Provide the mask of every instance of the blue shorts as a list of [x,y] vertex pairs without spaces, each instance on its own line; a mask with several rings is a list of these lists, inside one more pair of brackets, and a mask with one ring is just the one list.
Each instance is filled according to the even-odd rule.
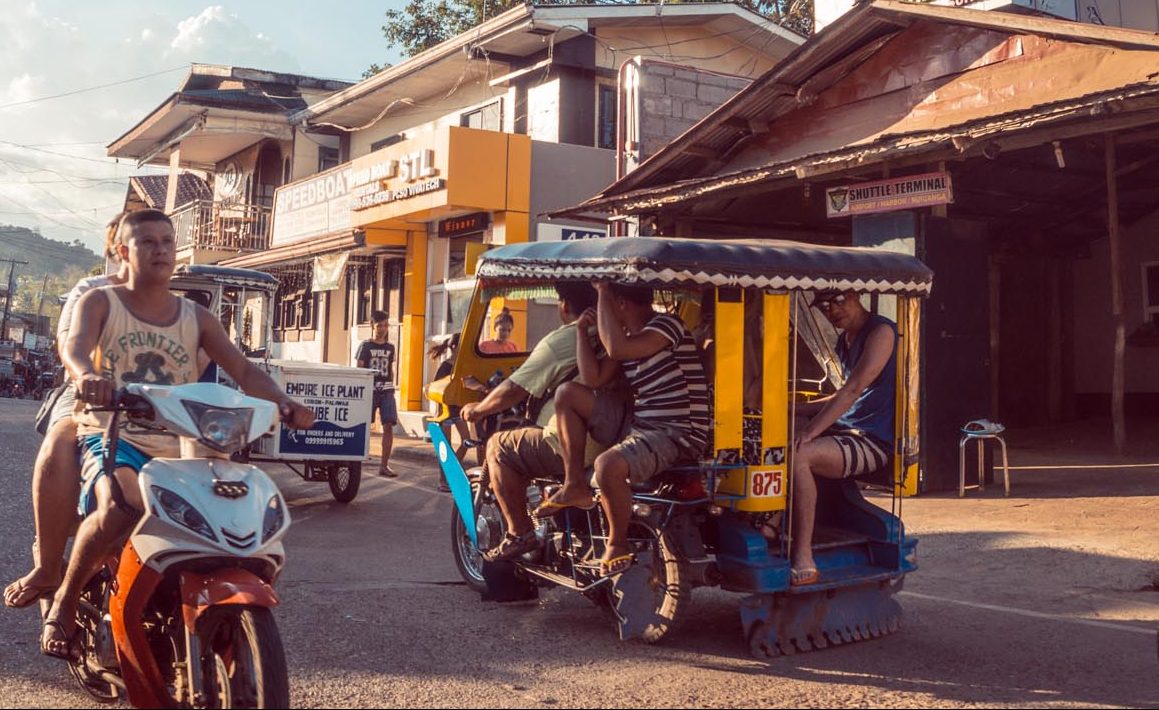
[[[106,450],[103,433],[80,437],[82,484],[78,506],[78,513],[83,516],[89,515],[97,509],[97,503],[95,492],[96,482],[106,474],[104,464]],[[126,441],[120,440],[117,445],[115,468],[126,467],[138,472],[151,458]]]
[[382,392],[376,392],[374,396],[374,401],[372,411],[372,422],[377,413],[378,420],[385,426],[388,425],[393,426],[398,423],[398,416],[394,390],[389,390]]

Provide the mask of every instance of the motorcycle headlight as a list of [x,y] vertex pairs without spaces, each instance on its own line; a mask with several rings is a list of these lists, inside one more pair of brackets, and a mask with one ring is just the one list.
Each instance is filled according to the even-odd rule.
[[262,542],[263,544],[271,538],[283,527],[285,520],[285,516],[279,496],[271,496],[264,515]]
[[248,442],[248,436],[253,413],[253,408],[222,408],[209,406],[202,403],[182,400],[182,404],[197,425],[200,436],[199,441],[216,450],[225,453],[233,453],[243,448]]
[[155,485],[150,487],[153,494],[161,508],[170,519],[188,529],[214,542],[219,541],[205,517],[191,504],[179,495],[167,489]]

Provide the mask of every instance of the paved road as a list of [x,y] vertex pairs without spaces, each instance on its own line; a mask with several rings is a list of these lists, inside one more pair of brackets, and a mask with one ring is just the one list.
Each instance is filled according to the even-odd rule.
[[[458,581],[448,546],[449,499],[436,493],[434,472],[422,464],[399,462],[400,480],[367,479],[359,498],[349,507],[333,503],[324,484],[305,483],[284,469],[274,473],[291,504],[294,526],[288,538],[289,566],[278,586],[284,602],[277,614],[287,648],[294,705],[301,707],[556,707],[791,706],[796,707],[1159,706],[1155,632],[1159,615],[1159,592],[1142,590],[1158,557],[1140,550],[1155,543],[1159,517],[1154,498],[1136,495],[1122,504],[1144,522],[1121,525],[1127,545],[1104,536],[1076,539],[1064,518],[1037,521],[1038,501],[978,497],[967,503],[935,498],[907,501],[911,529],[922,535],[920,572],[909,577],[903,603],[907,614],[902,631],[889,638],[769,661],[751,659],[741,641],[735,596],[698,589],[693,618],[680,636],[656,647],[618,643],[598,611],[581,598],[553,591],[532,608],[485,605]],[[37,620],[32,612],[0,611],[0,707],[87,707],[86,697],[72,687],[63,666],[36,653]],[[0,581],[12,579],[26,567],[31,534],[27,475],[38,439],[29,426],[36,404],[0,399],[0,475],[11,493],[1,499]],[[1115,510],[1117,498],[1067,500],[1076,512],[1090,510],[1089,502]],[[939,515],[938,510],[963,510],[970,505],[967,516]]]

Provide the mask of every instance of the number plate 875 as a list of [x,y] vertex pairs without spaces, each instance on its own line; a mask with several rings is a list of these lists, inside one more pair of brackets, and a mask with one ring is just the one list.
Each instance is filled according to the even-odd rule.
[[783,496],[784,469],[750,469],[748,496],[756,498],[773,497]]

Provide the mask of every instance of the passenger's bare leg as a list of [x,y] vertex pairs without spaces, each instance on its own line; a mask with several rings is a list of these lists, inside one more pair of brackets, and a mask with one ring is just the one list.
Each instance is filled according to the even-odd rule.
[[600,491],[601,502],[608,520],[609,530],[609,537],[603,560],[607,561],[630,553],[627,540],[628,526],[630,522],[632,494],[629,479],[629,464],[617,451],[606,451],[595,460],[595,479]]
[[584,459],[589,421],[594,410],[596,395],[592,389],[573,382],[567,382],[556,390],[554,401],[564,464],[565,478],[563,486],[552,498],[553,502],[568,505],[578,504],[587,505],[591,499],[590,488],[584,478]]
[[525,481],[518,473],[500,464],[499,459],[499,437],[492,436],[486,446],[487,469],[491,478],[490,485],[496,497],[507,525],[508,532],[516,536],[523,535],[533,529],[533,524],[527,509],[528,505]]
[[817,494],[816,476],[840,480],[843,474],[843,460],[839,446],[832,438],[824,437],[809,442],[796,451],[793,460],[791,491],[793,512],[792,545],[792,568],[800,570],[815,569],[816,565],[813,555],[812,542],[816,516]]
[[[132,513],[119,507],[113,499],[109,479],[103,478],[96,482],[97,510],[83,521],[79,527],[67,570],[62,584],[55,594],[52,607],[47,617],[42,640],[42,650],[57,655],[67,653],[70,641],[75,632],[76,609],[81,591],[108,557],[116,553],[132,529],[135,519]],[[136,483],[137,473],[130,468],[122,467],[115,471],[126,502],[139,512],[142,504]]]
[[44,590],[58,586],[62,581],[65,546],[76,525],[76,504],[79,492],[79,469],[75,425],[70,418],[56,423],[48,432],[40,447],[34,467],[32,488],[37,552],[32,570],[4,590],[5,605],[18,607],[30,604],[32,599]]

